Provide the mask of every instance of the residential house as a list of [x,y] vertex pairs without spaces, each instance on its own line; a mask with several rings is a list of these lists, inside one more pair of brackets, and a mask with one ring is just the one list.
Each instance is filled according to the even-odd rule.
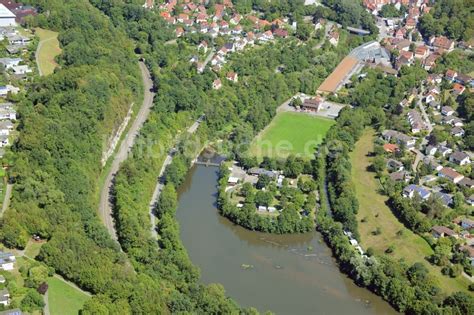
[[428,71],[432,69],[436,64],[436,60],[441,56],[438,54],[431,54],[424,60],[423,65],[424,69]]
[[429,50],[425,45],[421,45],[421,46],[416,47],[415,52],[415,58],[418,59],[425,59],[429,54]]
[[4,66],[6,70],[10,69],[15,66],[18,66],[22,60],[21,58],[0,58],[0,64]]
[[382,134],[383,138],[387,141],[392,141],[398,143],[399,145],[403,145],[408,148],[414,147],[416,143],[416,140],[409,136],[394,130],[386,130],[382,132]]
[[394,171],[396,172],[404,170],[404,166],[403,163],[394,159],[388,159],[387,164],[387,169],[390,171]]
[[437,192],[433,195],[445,206],[448,207],[452,205],[453,203],[453,196],[449,194],[441,192]]
[[205,53],[206,53],[208,49],[208,45],[207,41],[201,41],[201,42],[198,46],[198,50],[203,50],[204,52]]
[[228,186],[232,187],[238,184],[239,180],[239,178],[237,177],[230,176],[227,183]]
[[445,74],[446,81],[447,80],[453,82],[455,81],[458,74],[457,73],[457,72],[451,69],[448,69]]
[[301,104],[302,109],[310,111],[317,112],[322,102],[322,100],[321,98],[317,96],[318,97],[307,99],[305,99],[302,105]]
[[274,30],[273,35],[277,37],[284,38],[288,37],[288,31],[284,29],[278,28]]
[[458,96],[462,94],[465,90],[465,87],[462,85],[458,83],[454,83],[453,86],[452,90],[452,94],[457,97]]
[[431,156],[427,156],[423,158],[423,163],[428,166],[433,170],[440,171],[443,167]]
[[441,104],[437,101],[432,101],[427,104],[433,109],[436,110],[440,110],[441,106]]
[[213,81],[212,88],[215,90],[217,90],[221,88],[222,87],[222,83],[220,79],[217,79]]
[[339,37],[340,37],[339,33],[337,29],[333,29],[328,35],[329,42],[334,46],[337,46],[339,41]]
[[4,107],[0,107],[0,120],[15,120],[17,119],[16,112],[17,111],[12,108]]
[[242,16],[241,15],[236,13],[237,14],[234,14],[230,20],[230,23],[234,25],[238,25],[240,22],[242,18]]
[[451,125],[453,126],[460,127],[464,126],[464,124],[462,120],[458,117],[453,117],[450,122]]
[[444,36],[440,36],[438,37],[434,37],[430,38],[430,44],[434,47],[438,49],[442,49],[449,52],[453,50],[454,48],[454,41],[448,39],[448,38]]
[[16,260],[15,256],[11,253],[5,252],[0,252],[0,268],[7,271],[15,269],[14,268],[14,263]]
[[444,226],[433,226],[432,230],[432,235],[436,238],[449,237],[453,237],[457,238],[458,236],[456,232],[449,228]]
[[460,182],[464,177],[464,176],[453,169],[448,167],[444,167],[438,172],[438,176],[444,178],[445,178],[456,184]]
[[181,37],[184,33],[184,29],[181,27],[177,27],[175,31],[176,37]]
[[409,185],[403,189],[403,197],[408,198],[413,198],[416,192],[416,194],[418,194],[421,199],[424,200],[428,199],[431,194],[432,193],[425,188],[421,186],[417,186],[417,185],[412,184],[410,185]]
[[458,165],[463,166],[471,163],[469,155],[464,152],[460,151],[455,151],[457,152],[452,153],[449,158],[449,161]]
[[398,145],[390,143],[387,143],[383,145],[383,147],[384,151],[388,153],[394,153],[399,151],[400,150]]
[[467,256],[470,261],[472,267],[473,265],[474,267],[474,247],[472,246],[465,245],[465,246],[460,247],[460,250],[467,253]]
[[473,85],[473,78],[471,76],[463,74],[458,74],[458,75],[455,79],[456,82],[463,85]]
[[460,127],[453,127],[451,130],[451,135],[455,136],[456,137],[463,137],[465,135],[465,131]]
[[8,85],[4,86],[0,86],[0,97],[5,97],[9,94],[7,93],[15,94],[19,93],[20,89],[20,88],[12,86],[13,85]]
[[446,157],[452,153],[454,151],[450,148],[442,145],[440,145],[437,147],[438,151],[442,157]]
[[466,201],[469,205],[474,206],[474,194],[472,194],[472,195],[468,197]]
[[470,178],[464,177],[458,184],[461,186],[465,187],[469,189],[474,189],[474,180]]
[[[474,228],[474,220],[468,218],[464,218],[462,219],[461,220],[461,224],[462,228],[466,229],[470,229]],[[472,196],[473,198],[474,196],[474,195]]]
[[434,156],[435,155],[437,151],[437,147],[436,147],[432,145],[428,145],[425,149],[425,154],[426,154],[430,156]]
[[441,110],[441,114],[445,116],[450,116],[454,114],[455,113],[454,109],[448,106],[443,106]]
[[410,123],[412,133],[418,133],[422,131],[423,130],[427,129],[427,126],[420,114],[417,110],[413,109],[408,112],[408,119]]
[[405,171],[397,171],[399,172],[394,172],[389,174],[390,179],[395,182],[406,182],[408,178],[407,177],[407,172]]
[[425,94],[425,102],[429,104],[430,103],[436,101],[437,96],[438,95],[432,92],[427,92],[429,93]]
[[235,83],[239,82],[238,81],[238,74],[234,72],[229,72],[228,74],[227,72],[226,79]]
[[0,304],[5,305],[3,306],[8,306],[10,303],[10,294],[8,290],[9,289],[3,288],[5,289],[0,290]]

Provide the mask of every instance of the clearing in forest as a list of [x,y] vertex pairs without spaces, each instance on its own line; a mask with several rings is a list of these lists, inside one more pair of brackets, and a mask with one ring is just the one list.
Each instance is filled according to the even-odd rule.
[[37,50],[36,55],[36,59],[38,66],[40,75],[47,75],[51,74],[58,65],[55,60],[55,57],[61,53],[61,50],[59,46],[58,33],[56,32],[39,28],[35,28],[35,32],[38,36],[40,40]]
[[48,289],[48,298],[50,313],[52,315],[77,315],[82,308],[84,304],[90,297],[76,288],[62,280],[56,277],[52,277],[48,279],[49,288]]

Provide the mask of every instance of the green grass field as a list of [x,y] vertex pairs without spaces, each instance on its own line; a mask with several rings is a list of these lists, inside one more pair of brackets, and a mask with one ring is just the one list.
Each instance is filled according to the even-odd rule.
[[55,60],[55,57],[61,53],[61,50],[59,46],[58,33],[48,30],[37,28],[35,31],[39,37],[41,46],[38,52],[38,66],[41,70],[43,75],[51,74],[58,65]]
[[260,158],[264,156],[281,157],[285,157],[292,153],[301,156],[311,158],[313,157],[315,147],[321,143],[330,127],[334,124],[333,120],[301,113],[293,113],[285,112],[277,115],[273,120],[254,140],[251,145],[250,152],[251,154]]
[[48,281],[49,288],[48,293],[49,306],[51,315],[77,315],[84,304],[90,297],[79,290],[73,287],[60,279],[56,277],[51,277]]
[[[367,154],[373,151],[374,130],[370,130],[365,132],[361,139],[357,142],[355,150],[351,153],[352,171],[352,176],[359,204],[359,210],[357,215],[359,231],[361,236],[361,244],[364,249],[371,247],[375,250],[376,254],[383,255],[385,250],[392,244],[395,248],[394,252],[389,255],[396,259],[404,259],[407,263],[422,262],[428,269],[440,287],[446,292],[451,293],[457,291],[466,291],[469,281],[461,276],[453,279],[442,275],[439,267],[430,264],[426,262],[425,257],[431,255],[433,251],[429,245],[423,238],[409,230],[401,223],[385,203],[388,198],[379,193],[380,185],[375,173],[367,171],[367,167],[371,165],[371,159]],[[377,235],[371,234],[378,226],[381,230],[381,234]],[[362,219],[367,222],[361,222]]]

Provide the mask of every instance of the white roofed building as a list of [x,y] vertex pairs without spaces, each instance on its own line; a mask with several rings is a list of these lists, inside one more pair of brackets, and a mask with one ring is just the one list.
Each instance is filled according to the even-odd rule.
[[12,26],[16,26],[16,20],[15,22],[16,15],[8,9],[8,8],[4,6],[6,5],[0,4],[0,27]]

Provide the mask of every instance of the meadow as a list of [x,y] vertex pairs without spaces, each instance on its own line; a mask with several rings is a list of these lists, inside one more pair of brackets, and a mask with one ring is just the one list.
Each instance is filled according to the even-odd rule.
[[48,291],[48,297],[50,313],[52,315],[77,315],[82,308],[84,304],[90,297],[78,289],[67,283],[61,279],[55,276],[56,277],[51,277],[48,281],[49,288]]
[[59,46],[58,33],[48,30],[38,28],[34,31],[38,36],[40,40],[38,47],[37,56],[37,60],[38,66],[42,75],[48,75],[54,72],[54,70],[58,65],[55,60],[55,57],[61,53],[61,50]]
[[[351,154],[352,176],[357,198],[359,202],[359,207],[357,218],[362,247],[366,250],[370,247],[379,255],[387,255],[397,260],[401,259],[410,264],[417,262],[423,263],[428,269],[435,282],[447,293],[466,290],[468,283],[463,277],[452,278],[442,275],[440,267],[434,266],[428,263],[424,258],[433,254],[433,250],[423,238],[405,227],[386,204],[388,197],[380,193],[381,186],[374,172],[369,171],[372,159],[369,154],[373,151],[374,131],[371,129],[366,131],[357,143],[355,149]],[[389,254],[384,253],[391,245],[395,250]],[[374,233],[378,228],[381,234]]]

